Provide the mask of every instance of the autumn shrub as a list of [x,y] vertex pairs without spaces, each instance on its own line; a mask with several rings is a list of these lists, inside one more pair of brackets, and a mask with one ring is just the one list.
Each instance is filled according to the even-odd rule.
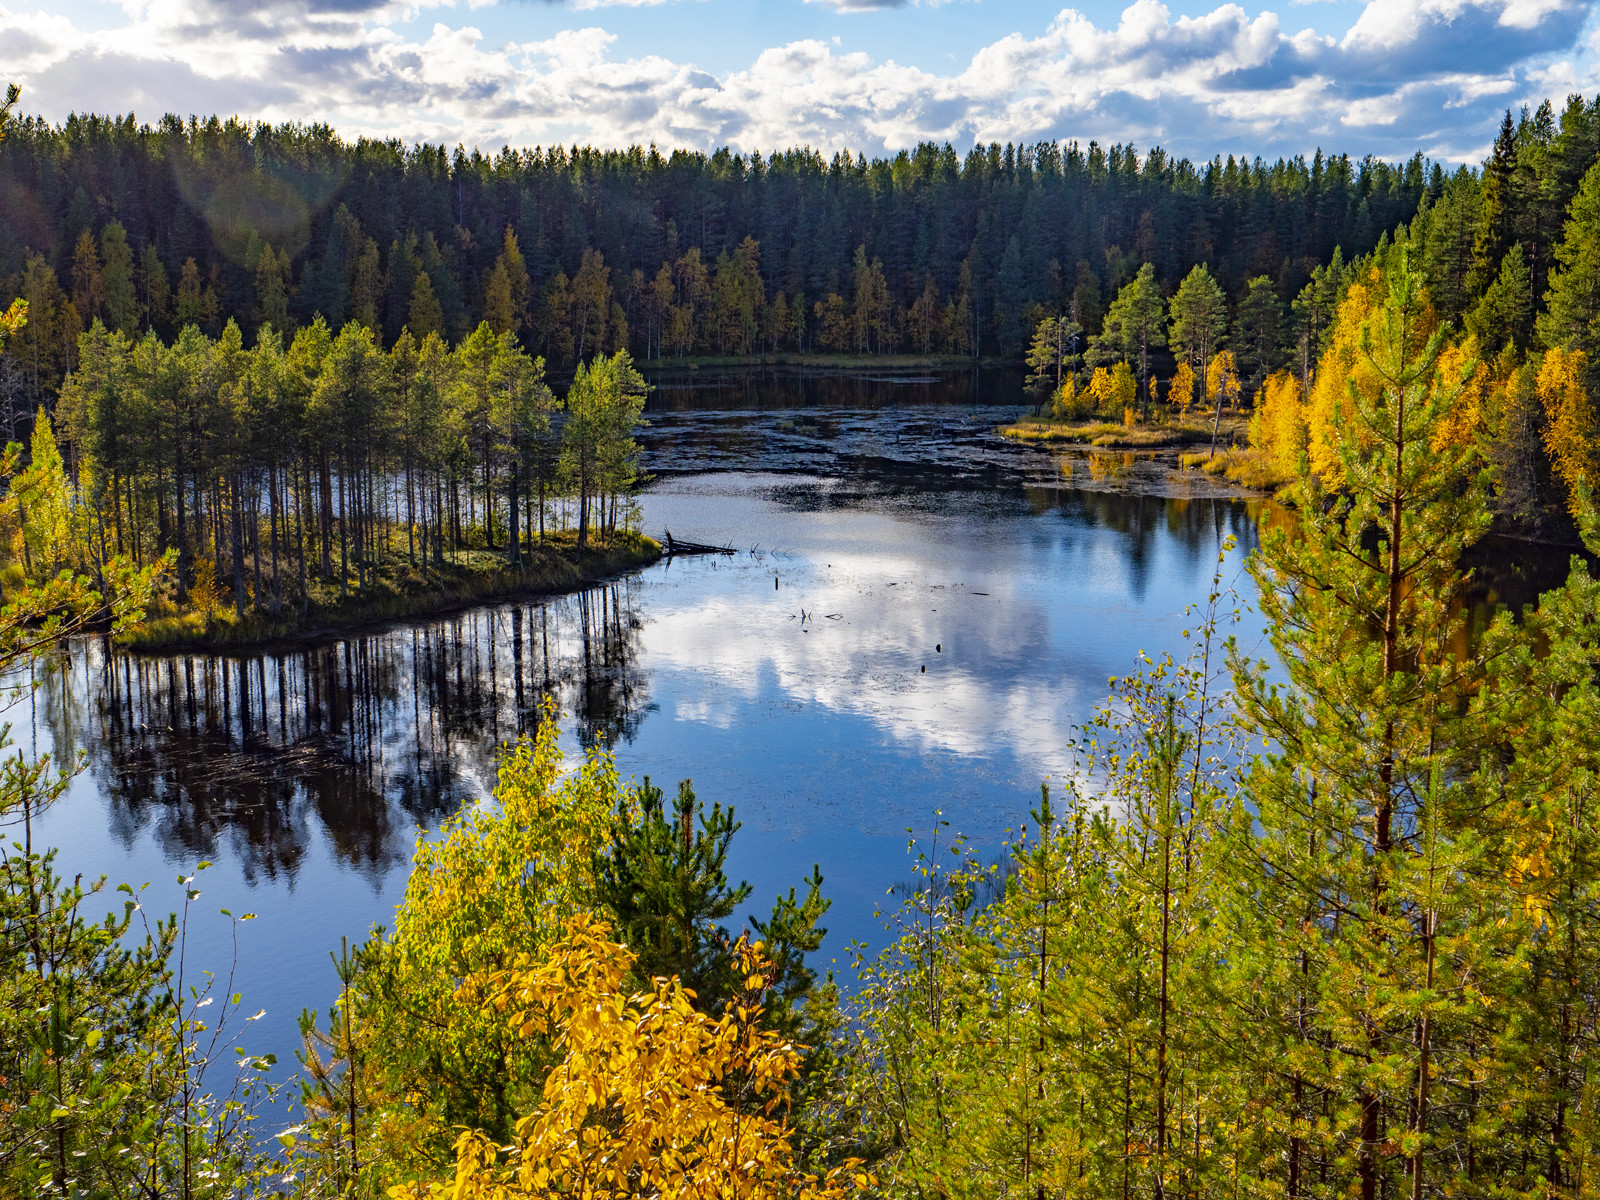
[[790,1088],[800,1072],[801,1050],[762,1024],[764,998],[775,968],[760,944],[741,938],[731,949],[730,963],[738,982],[719,1012],[709,1014],[678,978],[657,977],[642,993],[625,987],[637,959],[603,921],[580,915],[569,919],[559,940],[538,956],[520,956],[510,970],[470,983],[488,1015],[517,1039],[531,1039],[553,1058],[539,1094],[519,1118],[510,1144],[469,1129],[456,1140],[454,1168],[435,1181],[397,1186],[390,1195],[476,1200],[581,1196],[595,1200],[644,1196],[718,1198],[722,1200],[828,1200],[853,1194],[871,1183],[852,1159],[819,1178],[797,1166],[787,1115]]

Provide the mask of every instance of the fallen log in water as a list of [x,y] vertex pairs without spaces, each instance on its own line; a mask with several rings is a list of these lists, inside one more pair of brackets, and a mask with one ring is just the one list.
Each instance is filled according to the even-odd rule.
[[667,557],[686,555],[715,554],[731,556],[738,552],[731,546],[718,546],[676,539],[666,530],[663,544]]

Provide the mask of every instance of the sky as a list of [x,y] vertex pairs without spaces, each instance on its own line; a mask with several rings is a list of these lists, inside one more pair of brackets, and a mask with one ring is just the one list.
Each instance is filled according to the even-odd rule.
[[1600,26],[1592,0],[1279,0],[1270,9],[1201,0],[1092,0],[1074,8],[1020,0],[53,0],[0,0],[0,77],[24,86],[22,109],[56,121],[76,112],[241,116],[251,120],[325,122],[341,133],[497,149],[575,143],[769,151],[794,146],[881,156],[930,140],[965,150],[975,143],[1097,139],[1196,158],[1334,153],[1475,162],[1484,155],[1503,110],[1600,90]]

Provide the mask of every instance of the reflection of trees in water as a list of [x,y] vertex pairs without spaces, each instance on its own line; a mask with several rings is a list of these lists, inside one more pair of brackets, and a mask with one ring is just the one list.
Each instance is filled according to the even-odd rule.
[[317,829],[350,867],[380,869],[408,861],[412,828],[431,823],[492,784],[497,746],[534,729],[544,697],[552,696],[585,741],[632,739],[646,701],[645,683],[636,666],[640,628],[633,580],[626,580],[572,596],[468,611],[445,619],[296,651],[243,657],[206,656],[134,657],[108,651],[102,642],[78,644],[39,692],[39,720],[56,746],[84,746],[93,783],[108,797],[113,832],[127,845],[148,828],[172,858],[239,856],[248,877],[294,875]]
[[1113,530],[1125,538],[1131,592],[1136,599],[1142,599],[1148,587],[1152,555],[1158,543],[1171,547],[1189,568],[1210,567],[1222,538],[1232,535],[1246,552],[1256,545],[1258,502],[1218,498],[1170,498],[1121,492],[1060,489],[1055,504],[1073,522]]
[[860,369],[841,373],[774,366],[764,368],[708,369],[695,372],[651,372],[649,364],[641,364],[650,376],[652,387],[647,409],[654,412],[695,412],[732,410],[775,411],[804,408],[867,408],[1019,402],[1023,372],[1017,368],[921,371]]

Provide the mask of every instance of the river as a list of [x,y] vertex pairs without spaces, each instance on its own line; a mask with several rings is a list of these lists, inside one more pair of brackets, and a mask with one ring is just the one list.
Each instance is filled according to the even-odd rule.
[[[1249,599],[1243,568],[1258,505],[1152,457],[1010,446],[991,431],[1018,411],[1014,375],[959,375],[921,380],[748,375],[661,380],[641,439],[652,480],[639,499],[644,530],[738,547],[735,557],[675,559],[571,597],[503,604],[374,630],[316,647],[247,656],[130,657],[81,642],[8,715],[23,750],[84,749],[87,759],[63,798],[35,823],[35,840],[60,847],[59,870],[150,886],[145,907],[164,913],[182,898],[176,879],[207,859],[189,926],[189,968],[226,972],[260,1022],[234,1040],[292,1065],[299,1009],[325,1006],[336,990],[328,952],[389,920],[404,888],[414,837],[492,787],[496,746],[530,729],[542,696],[555,696],[569,753],[603,739],[627,776],[650,776],[669,791],[690,776],[702,801],[733,804],[744,826],[733,841],[729,873],[752,883],[755,914],[820,863],[833,904],[822,959],[845,965],[850,941],[882,942],[877,909],[910,873],[909,839],[961,833],[992,855],[1037,801],[1040,780],[1070,771],[1069,742],[1140,652],[1181,651],[1185,606],[1204,600],[1224,539],[1236,538],[1223,577]],[[223,908],[257,917],[238,929],[237,964]]]

